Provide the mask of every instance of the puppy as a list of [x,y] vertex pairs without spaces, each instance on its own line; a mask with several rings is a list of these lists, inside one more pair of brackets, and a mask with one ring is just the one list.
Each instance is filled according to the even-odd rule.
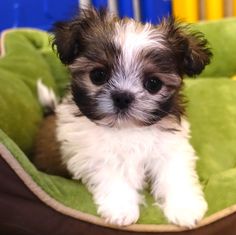
[[[195,168],[197,157],[189,142],[189,126],[184,117],[185,112],[184,99],[181,93],[183,75],[194,76],[199,74],[210,61],[211,54],[206,40],[200,32],[192,32],[188,27],[177,22],[172,18],[164,19],[159,25],[143,24],[132,19],[120,19],[102,10],[87,9],[83,11],[71,21],[57,23],[54,30],[55,34],[53,43],[57,50],[62,63],[68,66],[72,76],[70,91],[55,111],[56,115],[49,118],[40,130],[38,149],[35,159],[36,164],[39,168],[51,173],[64,173],[59,162],[63,163],[69,173],[74,179],[81,180],[92,194],[97,207],[97,212],[109,223],[121,226],[129,225],[136,222],[139,217],[139,204],[143,202],[141,193],[146,183],[150,184],[151,192],[156,201],[160,206],[169,222],[191,228],[202,218],[207,209],[207,204],[204,198]],[[43,91],[43,84],[39,84],[39,92],[43,97],[51,94]],[[41,100],[45,104],[46,98]],[[48,128],[52,129],[48,135]],[[49,143],[54,146],[49,147]]]

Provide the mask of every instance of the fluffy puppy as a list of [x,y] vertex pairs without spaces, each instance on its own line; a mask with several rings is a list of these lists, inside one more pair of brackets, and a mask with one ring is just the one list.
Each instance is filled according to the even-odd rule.
[[[164,19],[159,25],[143,24],[132,19],[120,19],[102,10],[87,9],[83,11],[71,21],[56,23],[55,28],[55,37],[53,43],[56,47],[61,61],[68,66],[72,76],[70,92],[56,108],[56,116],[48,120],[54,127],[49,141],[45,136],[49,127],[45,124],[41,131],[40,138],[41,144],[38,148],[41,152],[36,157],[35,161],[41,169],[54,173],[58,172],[59,159],[65,166],[74,179],[82,180],[92,194],[100,215],[109,223],[122,226],[134,223],[139,219],[139,205],[142,201],[141,191],[147,182],[150,184],[151,192],[156,201],[160,206],[169,222],[182,226],[193,227],[202,218],[207,209],[207,205],[195,169],[196,156],[193,149],[189,143],[189,127],[184,118],[184,101],[181,92],[183,75],[193,76],[199,74],[210,61],[211,53],[202,34],[194,32],[171,18]],[[49,143],[57,144],[59,148],[58,154],[52,153],[55,147],[45,146]],[[38,89],[41,97],[47,94],[42,92],[42,83]],[[50,156],[54,156],[55,160],[50,160]]]

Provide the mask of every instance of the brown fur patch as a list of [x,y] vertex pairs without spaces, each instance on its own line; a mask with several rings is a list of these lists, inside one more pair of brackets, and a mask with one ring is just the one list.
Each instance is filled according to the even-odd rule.
[[33,160],[32,160],[35,166],[40,170],[47,173],[57,175],[69,177],[69,174],[66,168],[62,163],[59,148],[59,144],[56,139],[56,132],[55,134],[56,126],[56,117],[55,115],[51,115],[47,117],[43,120],[43,121],[37,135],[34,149]]

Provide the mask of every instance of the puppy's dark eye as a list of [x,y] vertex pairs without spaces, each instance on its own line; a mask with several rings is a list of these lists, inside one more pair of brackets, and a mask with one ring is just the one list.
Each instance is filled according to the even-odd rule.
[[154,94],[158,92],[162,87],[163,84],[161,80],[156,77],[151,77],[147,79],[146,79],[144,83],[144,86],[145,88],[149,93]]
[[108,71],[106,69],[102,68],[97,68],[93,70],[90,73],[90,78],[93,84],[97,85],[98,86],[102,85],[106,83],[109,77]]

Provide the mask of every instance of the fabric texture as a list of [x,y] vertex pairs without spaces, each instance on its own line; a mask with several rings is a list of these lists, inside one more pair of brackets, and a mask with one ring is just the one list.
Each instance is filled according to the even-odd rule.
[[0,105],[1,109],[0,116],[0,128],[10,136],[21,148],[25,152],[30,154],[35,134],[39,124],[42,119],[42,112],[36,96],[36,80],[41,79],[48,86],[53,88],[57,94],[64,89],[67,76],[66,69],[62,66],[49,45],[49,36],[46,32],[26,29],[24,30],[15,30],[5,31],[1,36],[1,48],[0,71]]
[[235,44],[236,40],[236,22],[235,18],[226,18],[222,20],[208,21],[203,21],[196,24],[192,26],[203,33],[209,41],[214,55],[212,61],[212,63],[208,66],[206,68],[200,76],[203,77],[219,78],[224,77],[231,77],[236,75],[236,68],[235,64],[236,58],[236,48]]
[[[38,102],[36,92],[36,82],[39,78],[47,85],[53,88],[58,95],[62,95],[65,87],[68,82],[68,74],[65,67],[60,63],[49,44],[50,35],[41,31],[30,29],[22,29],[3,32],[1,39],[0,80],[0,143],[4,144],[23,168],[42,189],[50,196],[66,206],[91,214],[96,216],[96,209],[91,196],[86,189],[80,182],[46,174],[39,171],[31,164],[30,159],[35,134],[43,117],[41,108]],[[236,18],[219,21],[201,23],[195,27],[204,32],[212,45],[214,57],[212,64],[208,66],[199,79],[185,79],[185,91],[188,101],[188,118],[191,125],[192,135],[191,141],[200,159],[197,164],[197,169],[209,207],[206,217],[232,205],[236,204],[236,150],[235,146],[236,132],[235,118],[236,114],[236,81],[230,78],[236,74],[236,48],[234,44],[236,40]],[[167,222],[159,208],[153,205],[154,201],[148,192],[144,192],[146,197],[147,207],[142,206],[139,224],[166,224]]]
[[[100,224],[69,216],[54,209],[36,196],[19,176],[19,165],[17,161],[15,161],[16,165],[15,168],[9,165],[9,160],[15,160],[13,156],[5,156],[7,160],[2,156],[8,153],[1,153],[0,160],[0,183],[1,187],[0,194],[0,211],[4,211],[4,213],[0,213],[0,234],[17,235],[34,235],[55,233],[58,235],[62,235],[66,234],[71,235],[95,235],[112,235],[116,234],[123,235],[134,235],[136,231],[141,235],[171,235],[175,234],[182,235],[223,235],[235,235],[236,225],[235,221],[236,217],[236,213],[230,214],[218,218],[217,223],[208,223],[191,231],[179,228],[173,228],[173,225],[135,225],[123,228],[123,230],[101,225]],[[13,170],[13,169],[17,169],[17,173]],[[2,151],[2,147],[0,143],[0,148]],[[226,214],[223,211],[222,214]]]

